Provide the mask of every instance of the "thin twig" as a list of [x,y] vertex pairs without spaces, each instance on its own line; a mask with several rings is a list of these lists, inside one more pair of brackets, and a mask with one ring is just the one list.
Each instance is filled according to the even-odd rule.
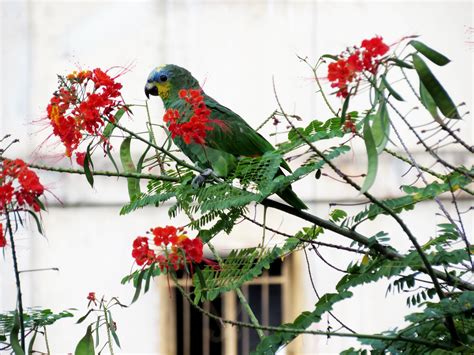
[[446,344],[436,343],[421,339],[405,337],[376,335],[377,334],[345,333],[311,330],[288,327],[283,327],[256,325],[249,323],[227,319],[216,315],[204,309],[194,302],[188,294],[179,283],[175,282],[175,285],[181,293],[191,305],[203,314],[210,318],[217,320],[217,321],[235,326],[254,329],[259,329],[263,331],[280,332],[285,333],[300,334],[323,335],[329,337],[333,336],[338,337],[344,337],[364,339],[375,339],[385,341],[399,341],[423,345],[432,348],[438,348],[448,350],[452,350],[452,348]]
[[[399,253],[392,247],[385,246],[376,241],[371,240],[363,235],[353,230],[343,228],[331,222],[293,207],[267,198],[261,202],[263,205],[280,210],[281,211],[302,219],[326,229],[330,230],[340,235],[348,238],[358,243],[391,260],[403,260],[404,256]],[[460,278],[444,272],[434,269],[433,270],[434,274],[437,278],[441,279],[451,286],[455,287],[461,290],[465,290],[474,291],[474,284],[468,282]],[[424,273],[428,273],[427,269],[422,264],[418,265],[412,264],[410,266],[413,270],[420,271]]]
[[[243,293],[240,288],[236,288],[235,291],[238,297],[240,302],[247,313],[252,324],[256,326],[257,328],[255,328],[256,331],[260,339],[264,339],[265,335],[262,329],[258,328],[260,325],[259,321],[258,320]],[[214,247],[209,241],[207,245],[214,255],[219,265],[222,264],[223,260],[222,259],[215,248]]]
[[[120,172],[108,171],[97,170],[93,171],[93,176],[102,176],[113,177],[132,178],[141,179],[158,180],[174,182],[179,182],[178,178],[165,175],[160,175],[148,174],[129,172]],[[85,175],[84,170],[80,169],[65,168],[53,167],[45,165],[26,163],[31,168],[47,171],[57,172],[62,173],[74,174]],[[0,162],[8,159],[0,156]]]
[[13,235],[14,235],[12,228],[8,210],[6,204],[3,207],[6,217],[6,228],[9,234],[12,252],[14,271],[16,283],[17,293],[17,297],[18,313],[20,325],[21,342],[21,346],[24,352],[25,350],[25,334],[24,315],[22,297],[20,277],[20,274],[18,266],[15,243]]
[[332,244],[319,241],[302,238],[282,232],[273,228],[266,226],[259,222],[244,215],[242,215],[243,218],[255,224],[272,232],[288,238],[296,238],[303,242],[315,245],[333,248],[340,250],[362,254],[367,254],[367,251],[359,250],[354,248],[346,247],[345,246]]
[[[441,300],[445,298],[443,291],[435,274],[433,268],[416,238],[404,222],[393,210],[367,192],[362,193],[372,202],[389,214],[399,225],[408,237],[411,242],[414,246],[426,269],[428,274],[432,280],[438,296]],[[345,174],[337,167],[296,129],[289,117],[286,116],[277,94],[274,79],[273,82],[273,87],[276,100],[281,112],[284,114],[287,121],[295,130],[301,139],[322,159],[342,178],[350,185],[358,191],[361,192],[361,187]],[[446,315],[446,326],[450,333],[454,343],[459,343],[459,338],[452,317]],[[390,101],[386,100],[391,106]]]
[[[308,256],[307,253],[306,248],[303,248],[304,253],[306,261],[308,273],[313,290],[318,300],[320,300],[320,296],[315,286],[312,274]],[[327,312],[342,326],[342,327],[355,334],[356,332],[345,324],[330,311]]]

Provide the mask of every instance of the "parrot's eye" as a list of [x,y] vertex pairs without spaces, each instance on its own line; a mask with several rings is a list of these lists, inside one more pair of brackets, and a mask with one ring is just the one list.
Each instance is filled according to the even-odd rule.
[[166,82],[168,78],[166,75],[162,74],[159,78],[160,82]]

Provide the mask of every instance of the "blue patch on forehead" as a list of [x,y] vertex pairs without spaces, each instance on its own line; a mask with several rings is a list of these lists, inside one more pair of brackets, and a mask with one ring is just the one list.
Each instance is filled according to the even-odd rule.
[[159,82],[161,81],[160,78],[162,75],[168,76],[168,72],[167,71],[162,69],[159,67],[157,68],[156,68],[150,73],[148,78],[147,81],[149,83],[155,82]]

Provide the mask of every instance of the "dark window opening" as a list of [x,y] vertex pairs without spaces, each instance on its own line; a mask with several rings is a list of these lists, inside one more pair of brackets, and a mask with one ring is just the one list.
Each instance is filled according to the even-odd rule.
[[[224,336],[224,326],[218,321],[207,317],[189,303],[181,294],[179,290],[175,288],[174,293],[175,312],[176,318],[175,326],[176,342],[176,355],[224,355],[232,342],[237,347],[233,351],[240,355],[246,355],[253,351],[259,343],[259,338],[257,333],[254,329],[246,328],[231,327],[234,338],[233,342]],[[269,270],[265,270],[260,277],[240,287],[261,325],[279,326],[283,319],[283,265],[281,260],[277,260],[271,266]],[[230,295],[221,295],[211,302],[206,302],[200,306],[212,313],[225,318],[251,323],[247,313],[243,310],[237,297],[232,297],[232,301],[225,303],[226,306],[234,309],[224,309],[224,297]],[[187,291],[192,291],[187,280]],[[186,276],[180,275],[183,281]]]

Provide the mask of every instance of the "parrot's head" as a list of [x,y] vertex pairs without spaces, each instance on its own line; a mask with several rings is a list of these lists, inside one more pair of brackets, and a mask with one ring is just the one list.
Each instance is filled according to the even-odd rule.
[[154,68],[149,75],[145,87],[145,94],[149,99],[149,95],[156,96],[160,96],[164,102],[172,102],[180,98],[178,94],[181,89],[199,89],[200,87],[198,81],[193,77],[189,71],[176,65],[169,64]]

